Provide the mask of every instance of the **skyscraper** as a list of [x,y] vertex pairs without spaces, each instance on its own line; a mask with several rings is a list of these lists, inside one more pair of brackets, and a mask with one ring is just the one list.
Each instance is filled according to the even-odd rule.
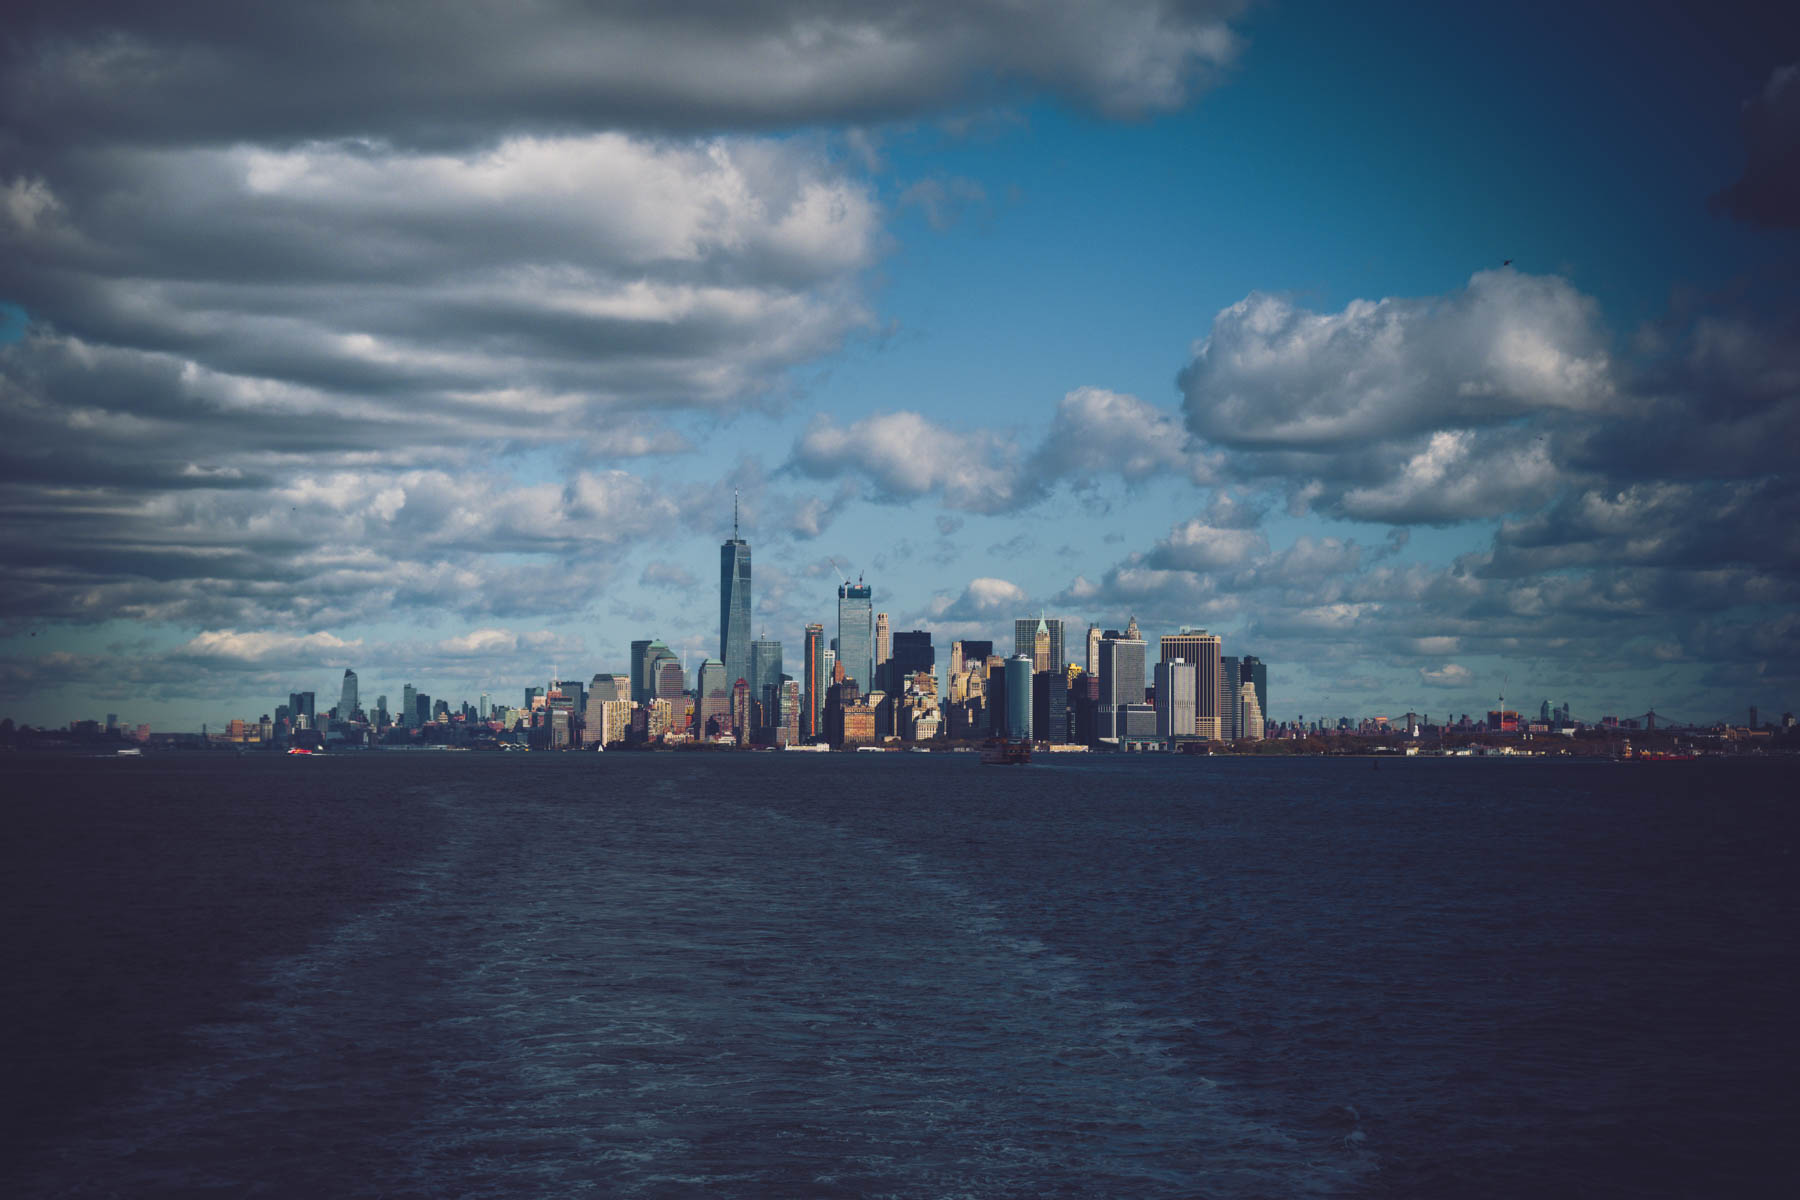
[[400,714],[402,725],[408,728],[414,728],[418,726],[417,707],[417,692],[413,684],[405,684],[403,688],[402,706]]
[[[1060,618],[1015,618],[1014,653],[1033,657],[1036,672],[1064,666],[1064,623]],[[1040,651],[1039,642],[1041,636],[1047,638],[1047,646]]]
[[762,727],[774,724],[776,717],[772,697],[778,694],[783,673],[782,648],[781,642],[765,638],[752,641],[750,646],[748,683],[750,700],[763,708],[762,720],[755,725]]
[[1099,627],[1090,624],[1087,633],[1087,643],[1086,670],[1089,675],[1097,678],[1099,673],[1099,644],[1102,634]]
[[339,719],[348,722],[359,707],[358,678],[353,670],[347,668],[344,672],[338,709]]
[[720,596],[720,642],[719,659],[725,666],[728,688],[739,678],[750,679],[749,646],[751,638],[751,554],[749,544],[738,536],[736,500],[734,495],[734,515],[733,536],[721,545]]
[[1247,680],[1239,684],[1240,698],[1239,703],[1244,715],[1241,736],[1255,740],[1261,740],[1265,735],[1265,721],[1258,700],[1253,682]]
[[915,630],[898,632],[893,635],[893,644],[890,672],[893,691],[897,693],[904,692],[907,681],[918,672],[935,673],[935,653],[929,631]]
[[1106,739],[1117,738],[1124,733],[1122,711],[1128,705],[1143,705],[1145,692],[1145,643],[1139,638],[1125,636],[1110,630],[1099,641],[1099,671],[1100,687],[1097,736]]
[[896,690],[889,678],[889,664],[891,657],[891,637],[888,613],[884,612],[875,614],[874,637],[874,667],[871,688],[890,692]]
[[1033,695],[1033,660],[1029,655],[1019,654],[1005,661],[1005,737],[1017,740],[1028,740],[1032,738]]
[[824,661],[825,650],[822,624],[813,623],[805,627],[804,639],[803,688],[805,695],[804,711],[799,734],[806,743],[815,742],[822,734],[821,721],[825,689],[828,681],[828,670]]
[[1234,656],[1222,656],[1220,669],[1221,687],[1219,720],[1221,740],[1230,741],[1243,737],[1243,715],[1239,691],[1241,676],[1240,660]]
[[1163,636],[1160,641],[1162,661],[1171,661],[1178,658],[1196,665],[1198,673],[1196,700],[1196,735],[1211,740],[1220,738],[1220,695],[1224,682],[1221,678],[1221,641],[1218,635],[1208,634],[1204,630],[1184,627],[1179,634]]
[[1157,664],[1155,674],[1157,736],[1168,738],[1191,737],[1196,724],[1194,712],[1197,677],[1195,666],[1178,659],[1166,659]]
[[843,664],[846,677],[857,681],[859,692],[874,690],[874,661],[872,587],[860,582],[853,584],[846,581],[839,588],[838,615],[838,661]]
[[1266,724],[1270,714],[1267,678],[1267,667],[1257,656],[1246,655],[1241,660],[1240,677],[1243,681],[1250,682],[1254,685],[1261,714]]
[[729,730],[731,723],[732,688],[735,679],[728,679],[723,662],[708,657],[700,665],[697,672],[695,707],[695,733],[697,737],[706,737]]

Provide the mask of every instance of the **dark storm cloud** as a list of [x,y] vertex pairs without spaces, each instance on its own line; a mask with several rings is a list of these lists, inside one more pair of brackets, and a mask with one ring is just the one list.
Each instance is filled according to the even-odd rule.
[[1766,228],[1800,228],[1800,62],[1776,68],[1758,95],[1744,106],[1742,120],[1746,162],[1742,176],[1711,199],[1716,210],[1748,224]]
[[1238,1],[1115,0],[1111,3],[1023,6],[995,0],[896,4],[776,0],[722,4],[709,0],[439,4],[408,0],[265,6],[224,3],[27,2],[11,6],[0,75],[0,122],[33,154],[59,143],[292,143],[315,138],[374,138],[414,145],[465,144],[522,129],[630,128],[675,133],[780,128],[827,122],[869,122],[936,112],[976,99],[1042,89],[1119,116],[1176,108],[1214,79],[1236,54],[1237,39],[1226,23],[1245,7]]

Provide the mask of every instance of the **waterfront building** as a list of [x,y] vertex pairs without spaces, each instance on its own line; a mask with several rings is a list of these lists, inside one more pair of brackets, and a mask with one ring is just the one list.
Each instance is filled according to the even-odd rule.
[[731,699],[732,731],[739,746],[747,744],[752,732],[752,711],[750,686],[747,679],[740,677],[733,683]]
[[1229,742],[1243,737],[1243,715],[1240,697],[1241,667],[1239,658],[1235,656],[1222,656],[1220,660],[1220,674],[1221,686],[1219,719],[1221,740]]
[[1120,706],[1118,710],[1119,739],[1123,741],[1147,741],[1157,737],[1157,716],[1155,706],[1147,702]]
[[1258,657],[1251,655],[1244,655],[1241,661],[1240,670],[1240,680],[1253,683],[1261,713],[1266,724],[1269,718],[1270,706],[1267,679],[1267,667]]
[[750,698],[753,707],[748,726],[743,732],[744,738],[753,738],[757,731],[776,724],[776,704],[773,697],[783,676],[782,645],[780,641],[767,639],[766,635],[750,644],[748,681]]
[[800,733],[806,743],[817,742],[822,735],[822,714],[826,682],[829,678],[829,670],[824,660],[823,625],[814,623],[806,625],[804,636],[804,708]]
[[359,708],[358,678],[354,670],[346,668],[344,672],[338,708],[338,720],[350,721]]
[[1034,661],[1030,655],[1020,654],[1005,660],[1004,672],[1006,694],[1005,707],[1005,736],[1018,741],[1032,738],[1032,722]]
[[1179,634],[1162,636],[1160,643],[1162,661],[1172,661],[1178,659],[1194,664],[1197,670],[1196,719],[1194,734],[1204,739],[1215,740],[1220,737],[1221,641],[1218,635],[1206,633],[1203,629],[1183,628]]
[[872,595],[872,587],[861,582],[852,585],[846,581],[839,587],[838,614],[838,661],[844,665],[846,677],[855,680],[860,691],[872,690],[875,686]]
[[1244,681],[1239,684],[1239,705],[1244,714],[1242,737],[1261,741],[1265,735],[1265,721],[1253,681]]
[[1155,690],[1156,732],[1159,737],[1170,738],[1193,737],[1198,679],[1197,666],[1175,658],[1156,664],[1154,682]]
[[695,695],[695,736],[702,739],[711,737],[723,732],[729,732],[731,720],[732,688],[724,665],[719,659],[705,658],[697,671]]
[[[1103,739],[1116,739],[1125,735],[1120,711],[1128,704],[1144,704],[1146,643],[1141,639],[1107,629],[1099,642],[1099,689],[1096,737]],[[1128,628],[1135,629],[1135,620]]]
[[729,680],[748,679],[751,673],[749,658],[751,634],[751,551],[748,543],[739,536],[735,495],[733,536],[721,545],[720,591],[720,643],[719,656]]
[[784,675],[779,684],[779,699],[777,720],[774,724],[774,741],[777,746],[797,745],[802,737],[801,728],[802,703],[800,682]]

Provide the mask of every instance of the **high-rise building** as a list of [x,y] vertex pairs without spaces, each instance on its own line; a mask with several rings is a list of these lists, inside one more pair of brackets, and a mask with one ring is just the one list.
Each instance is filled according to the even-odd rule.
[[480,694],[478,712],[479,719],[484,722],[490,719],[492,708],[490,694],[484,691]]
[[904,693],[908,683],[915,674],[923,672],[935,675],[935,653],[929,631],[915,630],[894,633],[890,669],[892,689],[896,694]]
[[1157,717],[1156,735],[1166,738],[1183,738],[1192,736],[1195,725],[1195,703],[1198,675],[1195,665],[1179,659],[1165,660],[1157,664],[1155,672],[1155,706]]
[[400,715],[400,724],[407,728],[415,728],[419,723],[417,715],[417,692],[414,686],[406,683],[403,687],[402,704]]
[[359,708],[358,679],[354,671],[348,668],[344,671],[338,708],[339,719],[348,722]]
[[303,692],[290,693],[289,702],[290,713],[298,726],[298,717],[305,716],[305,728],[316,728],[315,693],[308,691]]
[[665,657],[654,657],[651,662],[655,672],[654,687],[650,698],[668,700],[674,715],[679,716],[686,688],[684,668],[680,659],[671,654]]
[[1063,670],[1051,670],[1037,673],[1033,679],[1033,735],[1037,741],[1060,744],[1068,741],[1068,676]]
[[1087,634],[1087,645],[1086,670],[1089,675],[1098,678],[1099,670],[1099,643],[1101,639],[1102,632],[1098,626],[1090,624]]
[[1096,737],[1114,740],[1125,733],[1122,711],[1126,705],[1143,705],[1145,696],[1145,668],[1146,646],[1141,638],[1130,637],[1108,629],[1099,642],[1099,671],[1100,689]]
[[720,594],[720,645],[719,656],[728,677],[727,688],[739,678],[748,680],[750,675],[749,648],[751,637],[751,553],[749,545],[738,534],[735,496],[733,536],[721,545]]
[[804,707],[799,736],[807,743],[816,742],[823,735],[822,718],[825,691],[829,678],[829,669],[824,660],[825,650],[822,624],[813,623],[806,626],[804,636]]
[[894,690],[888,678],[891,655],[891,634],[888,614],[884,612],[875,613],[874,624],[874,651],[873,688],[889,692]]
[[630,686],[629,699],[635,704],[642,704],[653,692],[653,675],[649,666],[649,651],[654,642],[649,639],[632,640],[628,662]]
[[1014,653],[1033,657],[1035,671],[1042,671],[1062,666],[1064,662],[1064,623],[1060,618],[1019,618],[1014,621]]
[[710,737],[731,729],[732,684],[736,681],[727,678],[726,668],[720,660],[708,658],[703,660],[697,672],[695,707],[695,732],[697,737]]
[[1253,683],[1264,722],[1268,722],[1270,711],[1267,678],[1267,667],[1257,656],[1246,655],[1241,658],[1240,671],[1241,680]]
[[765,709],[760,722],[752,721],[752,730],[744,731],[747,737],[755,728],[773,726],[776,716],[773,705],[769,703],[770,688],[779,689],[779,683],[783,676],[782,645],[779,641],[765,638],[754,640],[750,645],[748,685],[750,698],[754,705],[761,706]]
[[776,744],[783,746],[797,744],[801,738],[800,721],[802,707],[800,681],[783,676],[779,686],[778,716],[774,726]]
[[1209,740],[1220,738],[1220,694],[1224,682],[1221,678],[1221,641],[1218,635],[1184,627],[1179,634],[1163,636],[1160,641],[1160,657],[1164,662],[1179,659],[1195,664],[1198,674],[1196,700],[1196,735]]
[[1243,721],[1242,737],[1261,741],[1265,735],[1265,721],[1253,682],[1247,680],[1239,683],[1239,704],[1244,714]]
[[855,679],[861,694],[874,689],[874,660],[872,587],[861,582],[853,584],[846,581],[839,587],[838,614],[838,661],[844,664],[846,678]]
[[1032,736],[1032,713],[1034,662],[1029,655],[1019,654],[1005,661],[1005,737],[1017,740],[1029,740]]
[[1242,710],[1239,691],[1241,679],[1241,663],[1237,656],[1222,656],[1220,670],[1221,686],[1219,719],[1221,740],[1230,741],[1243,737]]
[[635,703],[642,704],[659,695],[659,687],[662,676],[661,661],[676,658],[674,652],[660,640],[639,640],[631,642],[630,678],[628,699]]
[[629,701],[629,680],[609,673],[596,673],[590,681],[588,692],[590,702],[597,700],[602,702],[621,701]]

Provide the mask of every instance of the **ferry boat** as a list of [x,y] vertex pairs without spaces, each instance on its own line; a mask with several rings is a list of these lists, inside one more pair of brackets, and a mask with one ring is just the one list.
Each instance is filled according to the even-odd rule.
[[993,765],[1011,765],[1028,764],[1031,760],[1031,743],[1027,740],[1011,741],[995,738],[984,743],[981,749],[981,763]]

